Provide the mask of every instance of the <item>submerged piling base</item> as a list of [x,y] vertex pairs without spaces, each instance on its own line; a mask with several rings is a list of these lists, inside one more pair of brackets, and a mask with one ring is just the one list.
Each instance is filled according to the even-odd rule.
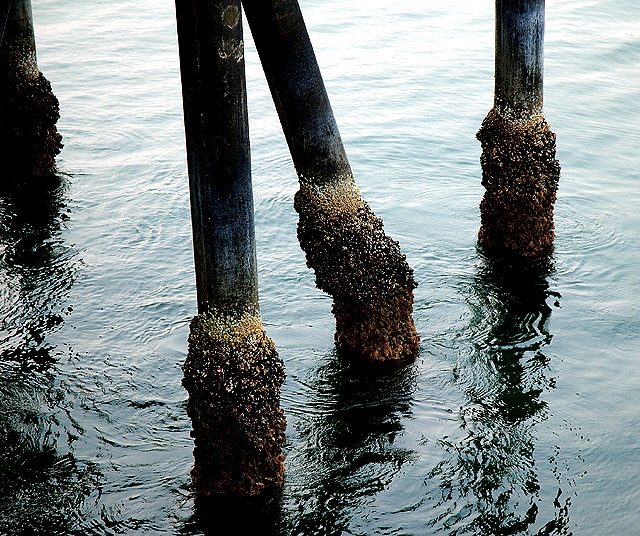
[[21,176],[45,176],[55,174],[55,159],[62,147],[61,136],[57,131],[56,124],[59,117],[59,105],[58,100],[53,93],[49,82],[41,72],[34,78],[0,77],[0,158],[6,173]]
[[345,352],[377,362],[401,362],[415,358],[419,340],[411,314],[413,309],[413,290],[416,286],[413,274],[398,244],[384,233],[382,220],[375,216],[368,204],[363,200],[356,184],[352,179],[338,179],[319,186],[300,180],[300,188],[295,198],[295,209],[299,213],[298,236],[302,248],[305,252],[308,266],[315,270],[317,286],[334,297],[333,310],[336,320],[336,341]]
[[259,318],[248,314],[236,318],[217,314],[201,315],[194,318],[190,327],[188,356],[183,368],[184,374],[183,384],[189,393],[188,413],[192,421],[195,444],[192,477],[197,493],[204,496],[249,497],[275,491],[283,485],[284,472],[282,448],[285,438],[286,421],[279,404],[280,388],[285,376],[283,363],[278,357],[275,346],[265,333]]
[[502,117],[494,108],[487,115],[477,135],[482,147],[481,163],[483,172],[482,183],[486,190],[481,206],[481,228],[479,232],[479,242],[485,251],[527,257],[539,257],[551,253],[554,236],[554,226],[553,211],[560,173],[559,163],[556,159],[556,138],[542,114],[523,120],[512,120]]

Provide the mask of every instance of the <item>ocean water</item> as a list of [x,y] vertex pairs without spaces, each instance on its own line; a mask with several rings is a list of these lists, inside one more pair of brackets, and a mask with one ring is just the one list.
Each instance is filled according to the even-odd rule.
[[[545,68],[545,114],[555,133],[562,172],[557,204],[555,253],[548,266],[496,266],[475,247],[482,187],[476,132],[493,102],[493,1],[443,2],[300,0],[349,158],[364,196],[405,252],[418,280],[414,317],[422,340],[416,364],[382,377],[350,366],[335,353],[330,298],[317,290],[296,239],[295,174],[248,29],[245,36],[262,319],[288,370],[281,403],[287,416],[286,481],[281,500],[269,511],[252,514],[262,533],[283,535],[639,535],[640,351],[640,4],[630,0],[547,1]],[[55,192],[1,190],[0,205],[0,535],[187,535],[244,533],[246,516],[225,509],[202,511],[196,504],[189,476],[193,448],[181,379],[189,321],[196,313],[188,192],[174,8],[172,0],[90,0],[81,6],[68,0],[33,0],[39,63],[59,99],[65,147],[58,160],[65,184]]]

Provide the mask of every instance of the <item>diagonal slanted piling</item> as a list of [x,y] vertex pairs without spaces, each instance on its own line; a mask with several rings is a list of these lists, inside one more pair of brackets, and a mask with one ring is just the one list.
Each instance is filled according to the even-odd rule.
[[414,280],[413,273],[397,243],[384,232],[382,220],[376,216],[361,195],[352,173],[297,0],[243,0],[244,8],[275,104],[300,182],[300,189],[295,198],[295,209],[299,214],[298,237],[309,267],[315,270],[317,286],[333,297],[333,310],[336,320],[336,341],[345,352],[377,362],[402,362],[414,358],[417,352],[418,336],[412,319]]
[[195,447],[192,474],[195,490],[201,496],[244,497],[265,496],[282,487],[284,470],[282,449],[286,424],[279,402],[281,385],[284,379],[284,366],[261,324],[259,307],[245,79],[241,8],[239,0],[176,0],[176,9],[186,136],[198,308],[199,314],[191,321],[188,355],[183,368],[183,383],[189,394],[188,413],[192,421]]
[[496,0],[495,104],[485,119],[477,135],[482,147],[481,164],[483,172],[482,183],[486,190],[481,205],[481,227],[479,233],[479,243],[486,252],[527,257],[542,257],[551,253],[555,234],[553,213],[561,168],[556,157],[556,136],[551,130],[543,114],[543,62],[545,1],[541,0]]
[[54,174],[56,167],[55,159],[62,147],[61,136],[57,130],[56,124],[59,118],[59,102],[53,93],[49,82],[38,68],[31,4],[31,0],[5,0],[5,7],[0,14],[0,106],[0,158],[7,176],[26,177],[46,177]]

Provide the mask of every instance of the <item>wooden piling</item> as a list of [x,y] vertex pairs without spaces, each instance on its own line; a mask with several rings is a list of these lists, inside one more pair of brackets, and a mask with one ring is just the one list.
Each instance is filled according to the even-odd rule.
[[298,236],[309,266],[315,270],[317,286],[333,297],[333,311],[336,318],[336,339],[340,347],[348,353],[378,362],[399,362],[414,358],[417,351],[418,338],[412,318],[413,290],[416,286],[412,272],[398,244],[384,233],[382,222],[363,199],[355,182],[299,5],[297,0],[243,0],[244,8],[275,104],[300,182],[300,191],[296,194],[295,207],[299,215]]
[[494,104],[497,111],[501,116],[512,120],[525,119],[541,114],[543,110],[543,73],[545,10],[545,0],[496,0],[495,37],[495,81]]
[[481,205],[481,228],[479,232],[479,243],[486,252],[527,257],[547,256],[552,250],[554,231],[553,210],[557,192],[560,170],[556,155],[555,136],[543,115],[543,65],[545,0],[496,0],[495,96],[494,106],[485,119],[477,135],[482,145],[481,163],[483,171],[482,183],[486,190]]
[[250,154],[240,4],[233,1],[213,1],[209,7],[199,0],[177,0],[176,4],[189,179],[198,307],[200,314],[214,308],[225,313],[258,309],[258,297],[252,186],[251,181]]
[[280,387],[284,379],[284,368],[272,342],[266,335],[259,317],[258,292],[246,96],[241,8],[239,0],[176,0],[176,11],[185,122],[198,307],[199,314],[191,323],[188,357],[184,365],[184,385],[189,393],[188,413],[192,419],[195,444],[192,476],[196,491],[202,496],[255,496],[279,488],[283,481],[283,454],[285,419],[279,405]]
[[54,176],[55,168],[55,159],[62,147],[61,137],[56,128],[56,123],[59,118],[59,102],[52,92],[50,83],[38,69],[36,54],[36,46],[31,5],[31,0],[10,0],[0,15],[3,26],[0,42],[0,157],[6,172],[6,176],[18,181],[25,178]]
[[9,0],[4,0],[0,9],[0,46],[2,43],[6,26],[12,2]]

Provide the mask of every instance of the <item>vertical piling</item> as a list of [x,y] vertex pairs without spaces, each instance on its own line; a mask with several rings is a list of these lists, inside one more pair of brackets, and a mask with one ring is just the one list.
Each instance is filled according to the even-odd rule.
[[403,361],[415,357],[418,339],[412,317],[413,291],[416,285],[411,270],[398,244],[384,233],[382,222],[363,199],[353,176],[306,27],[297,0],[243,0],[244,8],[275,104],[300,182],[300,189],[295,198],[295,208],[299,214],[298,237],[309,267],[315,270],[317,286],[333,297],[333,311],[336,318],[336,341],[346,352],[380,362]]
[[543,114],[543,69],[545,4],[544,0],[496,0],[495,96],[494,106],[485,119],[477,135],[482,145],[481,163],[483,171],[482,183],[486,191],[480,206],[481,214],[480,245],[488,252],[521,256],[545,256],[551,252],[554,238],[553,211],[561,168],[556,158],[556,136],[551,130]]
[[206,496],[255,496],[279,488],[283,481],[283,454],[285,419],[279,404],[280,388],[284,378],[284,368],[273,343],[266,335],[259,317],[257,276],[241,11],[240,0],[176,0],[176,8],[190,192],[198,307],[199,315],[191,322],[188,357],[184,365],[184,385],[189,393],[188,412],[192,420],[195,444],[192,476],[197,493]]
[[12,175],[21,178],[35,176],[43,177],[53,175],[55,168],[55,158],[62,148],[61,137],[56,128],[56,123],[59,118],[59,102],[52,92],[50,83],[38,69],[36,54],[36,47],[31,5],[31,0],[5,0],[6,4],[0,15],[0,158],[8,176]]

